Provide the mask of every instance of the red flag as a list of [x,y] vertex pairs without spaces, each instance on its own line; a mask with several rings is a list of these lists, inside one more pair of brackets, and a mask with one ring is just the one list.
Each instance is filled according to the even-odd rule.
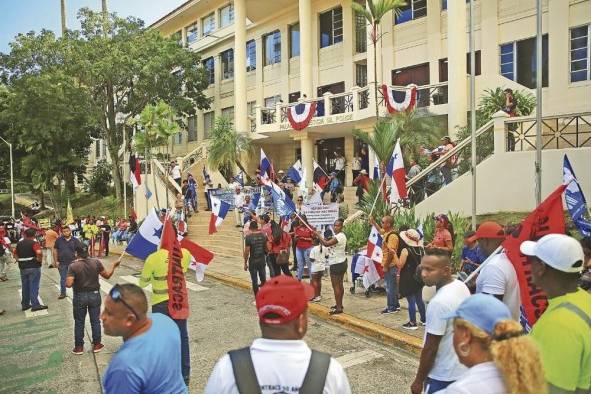
[[183,238],[180,242],[181,247],[186,249],[192,254],[193,260],[191,267],[195,270],[196,276],[197,281],[202,281],[204,277],[204,273],[206,268],[213,258],[214,254],[213,253],[187,238]]
[[512,233],[508,235],[503,244],[507,256],[515,268],[520,288],[521,301],[524,314],[528,324],[532,326],[546,309],[548,304],[547,298],[542,289],[533,284],[530,264],[526,256],[520,253],[520,244],[527,240],[536,240],[545,235],[552,233],[565,233],[565,224],[561,197],[566,185],[561,185],[551,194],[531,213],[521,223]]
[[169,316],[173,319],[182,320],[188,318],[189,313],[188,296],[185,278],[182,265],[182,252],[181,247],[171,221],[170,217],[167,217],[164,223],[161,241],[161,248],[168,250],[168,272],[167,279],[169,300],[168,305]]

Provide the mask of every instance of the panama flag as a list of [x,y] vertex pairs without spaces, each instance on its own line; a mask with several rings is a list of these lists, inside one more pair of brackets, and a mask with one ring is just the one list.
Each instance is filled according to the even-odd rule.
[[160,241],[163,229],[163,225],[155,210],[151,210],[136,233],[131,239],[125,250],[125,252],[142,260],[144,260],[159,248]]
[[179,236],[180,244],[181,247],[187,249],[190,253],[192,257],[190,266],[189,268],[195,270],[196,280],[200,282],[204,279],[204,274],[207,267],[214,257],[213,253],[194,242],[186,238]]
[[301,103],[291,106],[288,110],[288,119],[291,125],[294,130],[301,130],[307,127],[310,121],[314,115],[316,111],[316,101],[309,103]]
[[134,155],[130,155],[129,161],[130,169],[130,181],[133,187],[134,192],[141,184],[141,172],[139,159]]
[[295,205],[292,200],[278,185],[273,182],[269,180],[261,180],[266,187],[271,193],[277,214],[280,216],[290,216],[296,210]]
[[382,245],[383,239],[381,235],[375,226],[372,226],[371,232],[368,239],[366,252],[366,256],[370,258],[374,261],[381,263],[382,259]]
[[274,174],[273,168],[271,162],[267,157],[262,148],[261,149],[260,166],[261,178],[264,179],[268,179],[273,178]]
[[406,177],[403,159],[400,144],[399,138],[395,146],[392,156],[386,168],[387,173],[393,180],[390,196],[390,203],[398,203],[400,199],[407,198]]
[[210,235],[216,232],[218,227],[220,226],[227,214],[230,208],[230,204],[227,203],[214,196],[210,196],[212,211],[209,226],[209,233]]
[[301,183],[302,179],[304,178],[303,167],[300,160],[298,160],[288,169],[287,173],[287,177],[291,179],[297,184]]
[[566,205],[568,209],[573,222],[583,237],[591,237],[591,221],[587,207],[585,197],[576,177],[567,155],[564,155],[563,174],[563,183],[567,186],[564,193]]
[[313,175],[313,180],[315,189],[320,192],[324,190],[329,183],[329,178],[324,170],[319,166],[315,160],[314,159],[313,166],[314,170]]

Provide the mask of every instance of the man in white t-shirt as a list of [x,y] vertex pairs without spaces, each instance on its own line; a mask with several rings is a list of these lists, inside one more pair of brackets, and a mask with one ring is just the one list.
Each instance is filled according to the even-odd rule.
[[312,287],[289,276],[280,275],[267,281],[259,290],[256,296],[256,303],[262,335],[261,339],[255,339],[250,347],[232,351],[222,357],[216,364],[205,389],[205,394],[226,394],[255,393],[270,394],[280,392],[314,392],[328,394],[347,394],[351,393],[347,377],[342,366],[327,354],[312,351],[302,339],[306,335],[308,321],[307,304],[313,293]]
[[412,394],[421,394],[423,390],[427,394],[431,394],[443,389],[455,381],[466,371],[466,367],[460,363],[453,347],[453,322],[446,318],[455,311],[462,301],[471,295],[468,289],[462,282],[452,278],[451,262],[448,253],[439,249],[430,249],[422,259],[421,264],[421,276],[426,286],[436,286],[437,292],[427,306],[426,315],[425,339],[416,376],[411,388]]
[[181,173],[181,169],[178,163],[174,160],[171,163],[171,167],[170,174],[171,176],[175,181],[178,185],[180,188],[182,178]]
[[[476,292],[493,295],[507,305],[511,312],[514,320],[520,321],[520,290],[516,272],[512,264],[504,252],[497,252],[482,268],[476,280]],[[487,257],[494,253],[504,240],[505,236],[504,229],[497,223],[492,221],[488,221],[480,224],[475,234],[468,241],[473,242],[477,240],[480,248],[485,256]]]
[[236,227],[242,227],[243,223],[242,217],[245,201],[245,196],[242,192],[240,185],[235,185],[234,204],[234,214],[236,223]]

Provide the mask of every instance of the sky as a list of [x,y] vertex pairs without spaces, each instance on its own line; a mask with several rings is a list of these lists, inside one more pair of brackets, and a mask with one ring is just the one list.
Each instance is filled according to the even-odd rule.
[[[60,0],[0,0],[0,52],[10,52],[9,44],[18,33],[26,33],[30,31],[39,31],[44,28],[52,30],[61,36],[61,27]],[[109,12],[116,12],[120,17],[134,16],[144,20],[147,26],[171,11],[187,0],[108,0]],[[101,0],[66,0],[67,12],[67,25],[69,29],[76,29],[80,27],[76,17],[77,11],[81,8],[86,7],[96,10],[101,10]]]

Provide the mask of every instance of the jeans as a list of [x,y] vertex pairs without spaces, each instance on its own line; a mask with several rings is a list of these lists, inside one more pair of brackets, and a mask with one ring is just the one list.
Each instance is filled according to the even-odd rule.
[[[264,260],[259,261],[255,261],[249,260],[249,264],[248,268],[250,273],[253,289],[254,294],[256,295],[260,286],[262,286],[266,281],[266,268]],[[260,278],[260,284],[258,283]]]
[[426,318],[425,305],[422,299],[422,289],[420,289],[414,294],[410,294],[406,296],[408,304],[408,308],[409,318],[410,322],[416,323],[416,312],[417,306],[419,313],[421,322],[426,322]]
[[289,264],[278,265],[276,262],[277,260],[277,255],[272,253],[270,253],[267,258],[270,268],[270,276],[273,277],[280,275],[282,273],[288,276],[292,276],[290,271],[289,268]]
[[309,256],[312,248],[303,249],[299,248],[296,248],[297,263],[297,279],[301,281],[304,271],[304,264],[307,266],[309,274],[311,271],[311,265]]
[[66,288],[65,283],[66,285],[66,279],[69,266],[70,265],[60,264],[58,268],[59,269],[60,279],[60,295],[65,295],[66,293]]
[[73,303],[73,315],[75,324],[74,326],[75,346],[84,346],[84,332],[86,315],[88,311],[90,320],[92,335],[92,340],[94,344],[101,343],[101,325],[100,321],[101,303],[100,291],[92,291],[90,292],[75,292],[72,303]]
[[434,379],[428,377],[425,381],[425,389],[424,393],[427,394],[432,394],[444,389],[452,383],[454,382],[452,381],[448,382],[444,381],[441,381]]
[[[188,334],[187,319],[179,320],[173,320],[177,325],[179,329],[181,342],[181,363],[183,379],[186,381],[190,378],[190,363],[189,340]],[[157,304],[152,305],[152,313],[160,313],[170,317],[168,310],[168,300]]]
[[398,292],[396,280],[397,269],[395,267],[391,267],[386,271],[384,273],[384,278],[386,287],[387,297],[387,308],[390,310],[400,309],[400,305],[398,299]]
[[22,297],[21,304],[23,308],[27,308],[31,306],[34,308],[40,305],[38,298],[41,274],[41,268],[28,268],[20,270],[22,290]]

